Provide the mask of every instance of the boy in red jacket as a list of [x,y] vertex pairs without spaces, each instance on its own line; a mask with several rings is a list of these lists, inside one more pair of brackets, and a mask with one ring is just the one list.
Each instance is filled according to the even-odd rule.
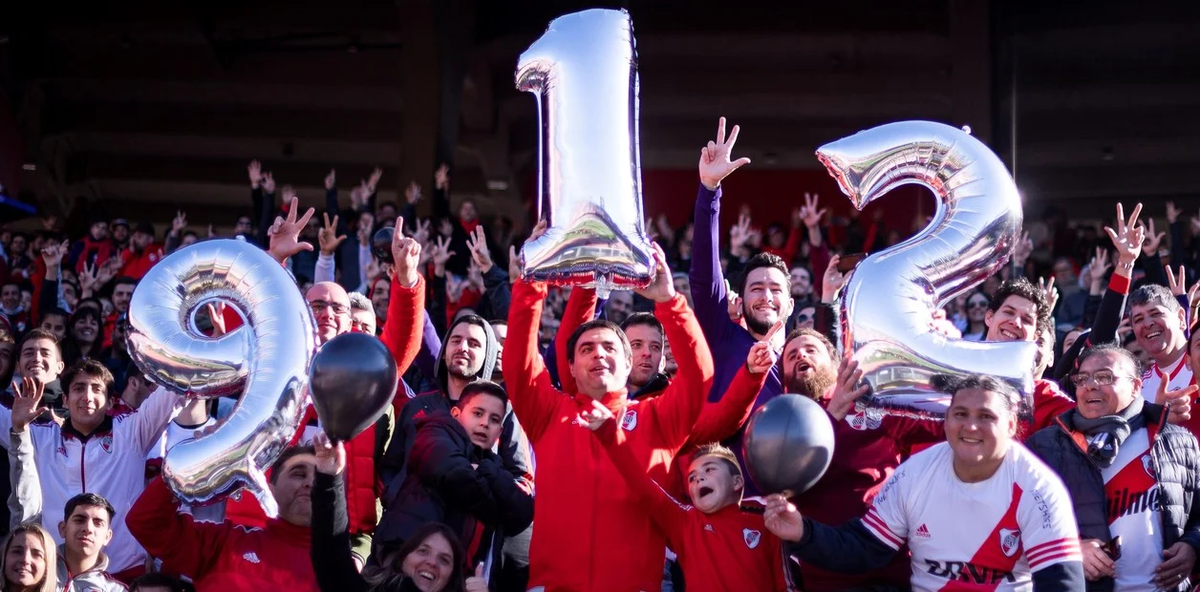
[[582,324],[568,341],[569,371],[575,380],[578,392],[563,393],[554,388],[537,348],[539,322],[547,290],[546,284],[518,281],[513,285],[508,338],[502,364],[511,403],[534,448],[539,473],[530,556],[530,588],[553,592],[660,590],[666,540],[662,533],[653,527],[648,510],[624,482],[595,437],[573,424],[581,411],[589,410],[597,400],[619,418],[630,449],[644,473],[664,481],[672,459],[687,440],[712,385],[713,365],[709,348],[683,296],[676,293],[661,249],[655,248],[657,267],[653,283],[638,293],[656,302],[655,312],[677,354],[678,374],[664,393],[651,401],[629,401],[625,387],[631,364],[631,349],[620,328],[604,320]]
[[[765,529],[761,505],[755,510],[741,507],[744,479],[736,458],[730,450],[717,444],[702,445],[692,457],[687,474],[687,491],[694,505],[682,505],[647,475],[629,448],[622,430],[617,429],[612,413],[598,401],[593,401],[593,410],[581,412],[579,422],[593,431],[626,483],[648,507],[654,524],[666,534],[670,546],[677,554],[688,588],[700,592],[732,592],[746,590],[785,592],[795,590],[785,570],[781,540]],[[768,342],[760,341],[750,349],[746,365],[737,374],[731,384],[754,382],[760,388],[777,359]]]

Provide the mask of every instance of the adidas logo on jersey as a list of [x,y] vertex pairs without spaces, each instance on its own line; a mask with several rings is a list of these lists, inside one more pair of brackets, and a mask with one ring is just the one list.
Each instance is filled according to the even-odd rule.
[[255,552],[250,551],[243,554],[243,559],[251,563],[257,564],[261,563]]
[[922,523],[915,532],[915,536],[923,538],[930,538],[931,536],[929,531],[926,525]]

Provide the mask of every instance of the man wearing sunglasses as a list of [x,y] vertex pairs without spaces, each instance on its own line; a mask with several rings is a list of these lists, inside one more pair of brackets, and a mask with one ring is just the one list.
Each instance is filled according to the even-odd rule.
[[[1062,478],[1070,493],[1079,530],[1088,590],[1188,590],[1200,540],[1200,446],[1188,429],[1167,423],[1168,410],[1143,398],[1140,367],[1134,355],[1110,343],[1083,351],[1078,369],[1070,378],[1076,387],[1077,407],[1057,417],[1053,425],[1033,434],[1025,444]],[[1194,396],[1197,386],[1190,386],[1181,395]],[[1164,397],[1166,385],[1160,383],[1158,397]]]

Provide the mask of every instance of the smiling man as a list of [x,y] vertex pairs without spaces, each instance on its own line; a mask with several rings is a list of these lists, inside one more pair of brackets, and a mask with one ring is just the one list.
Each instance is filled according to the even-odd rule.
[[1185,388],[1192,383],[1193,375],[1186,362],[1187,337],[1185,312],[1169,289],[1160,285],[1153,284],[1143,286],[1133,291],[1129,298],[1131,327],[1137,344],[1153,362],[1141,377],[1142,385],[1141,394],[1147,401],[1160,404],[1164,402],[1156,400],[1160,384],[1165,380],[1169,391]]
[[[84,492],[103,495],[121,514],[144,489],[145,457],[162,436],[170,419],[184,406],[184,398],[163,389],[155,390],[138,409],[111,413],[116,395],[111,372],[96,360],[80,360],[62,373],[68,418],[62,427],[53,422],[33,423],[34,418],[40,414],[43,391],[40,384],[27,376],[20,387],[11,410],[0,407],[0,434],[8,427],[16,434],[28,431],[36,453],[43,504],[43,523],[53,532],[65,518],[61,512],[69,498]],[[144,572],[145,551],[134,540],[124,523],[113,523],[113,537],[108,549],[110,571],[124,582]],[[5,448],[11,447],[9,439],[0,439]]]
[[270,491],[279,508],[279,517],[268,519],[262,528],[246,528],[227,521],[220,523],[197,521],[189,514],[178,512],[179,501],[160,477],[154,479],[130,510],[126,522],[139,541],[156,557],[162,559],[166,570],[192,578],[198,592],[229,592],[237,590],[259,590],[318,591],[318,587],[310,556],[312,504],[311,497],[317,459],[311,446],[287,448],[270,468]]

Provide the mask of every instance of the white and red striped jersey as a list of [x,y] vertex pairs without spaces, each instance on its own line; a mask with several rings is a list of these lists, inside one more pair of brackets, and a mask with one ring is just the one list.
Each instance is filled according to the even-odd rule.
[[1166,368],[1160,369],[1157,364],[1153,364],[1142,376],[1142,394],[1145,399],[1153,403],[1162,404],[1162,402],[1157,400],[1157,392],[1163,380],[1167,380],[1167,392],[1185,388],[1193,383],[1193,374],[1187,363],[1187,355],[1181,355],[1178,361]]
[[875,499],[862,524],[879,540],[897,551],[906,541],[911,552],[913,590],[927,591],[962,590],[1032,591],[1032,573],[1057,563],[1082,561],[1076,523],[1069,495],[1057,475],[1020,444],[1013,443],[997,473],[981,483],[963,483],[953,470],[953,451],[945,441],[911,457],[898,468]]
[[1163,562],[1163,547],[1160,493],[1151,457],[1149,435],[1147,429],[1139,429],[1128,437],[1121,445],[1112,465],[1102,470],[1107,502],[1106,512],[1111,535],[1123,539],[1122,552],[1115,566],[1117,590],[1135,592],[1142,591],[1153,592],[1158,589],[1154,584],[1155,568]]

